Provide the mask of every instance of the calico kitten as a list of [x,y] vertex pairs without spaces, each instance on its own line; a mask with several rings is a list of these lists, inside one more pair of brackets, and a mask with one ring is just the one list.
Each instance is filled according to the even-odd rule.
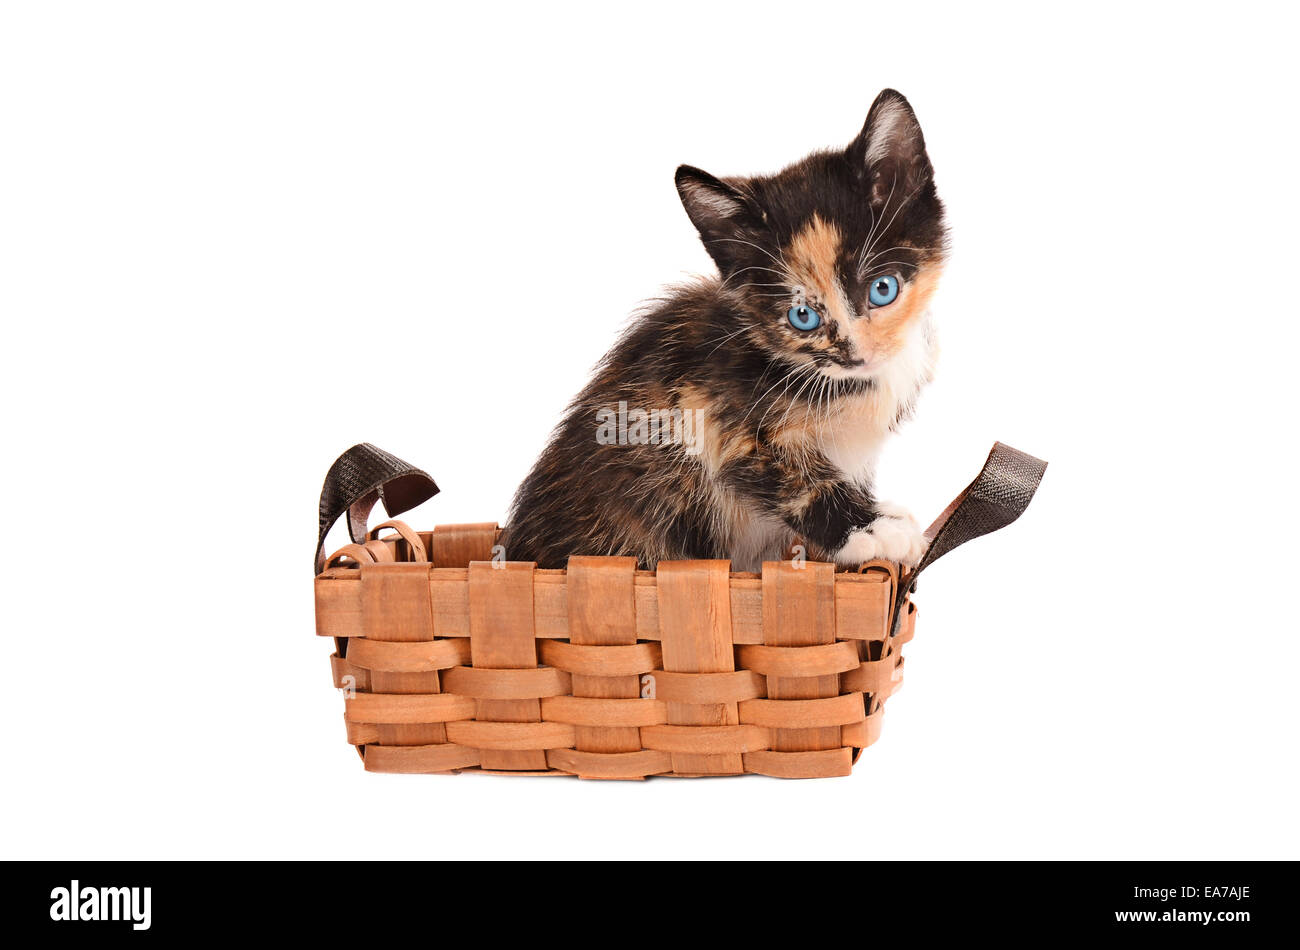
[[507,558],[563,568],[570,554],[633,555],[645,569],[662,559],[730,558],[735,570],[756,570],[802,543],[809,557],[851,567],[876,556],[915,565],[925,546],[920,527],[904,510],[877,499],[872,486],[877,455],[887,435],[910,415],[919,392],[932,375],[938,349],[927,308],[943,265],[946,243],[944,217],[919,123],[904,96],[887,89],[874,101],[861,132],[846,149],[818,152],[772,176],[720,179],[685,164],[675,173],[680,199],[721,274],[675,290],[632,323],[573,402],[517,494],[502,540]]

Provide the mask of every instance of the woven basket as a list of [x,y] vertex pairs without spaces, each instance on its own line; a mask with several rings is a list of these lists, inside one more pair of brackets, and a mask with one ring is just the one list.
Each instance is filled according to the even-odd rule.
[[[315,585],[317,634],[335,638],[338,650],[330,657],[335,686],[344,691],[346,735],[370,771],[425,773],[472,769],[513,774],[565,774],[608,779],[753,773],[790,778],[847,775],[863,749],[879,738],[885,702],[903,683],[903,645],[913,637],[916,611],[908,595],[921,568],[956,544],[1015,519],[1033,493],[1044,463],[998,445],[983,473],[931,529],[927,559],[909,575],[890,562],[872,561],[851,572],[797,559],[764,564],[761,574],[731,572],[727,561],[668,561],[650,573],[626,557],[571,557],[564,571],[501,560],[495,524],[449,525],[418,533],[398,520],[364,531],[365,519],[377,497],[395,514],[437,492],[429,476],[370,446],[357,446],[337,462],[322,496],[321,536],[346,508],[355,541],[323,560],[318,545]],[[1037,473],[1014,514],[1004,505],[990,528],[987,498],[972,498],[1000,451],[1037,463]],[[975,534],[962,527],[962,513],[982,515]]]

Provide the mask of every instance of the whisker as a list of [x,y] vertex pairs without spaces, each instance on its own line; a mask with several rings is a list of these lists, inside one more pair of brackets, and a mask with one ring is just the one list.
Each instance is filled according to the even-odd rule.
[[811,374],[801,385],[791,398],[785,412],[777,424],[776,428],[781,429],[784,425],[786,419],[793,408],[799,401],[802,394],[809,385],[815,382],[822,375],[818,367],[818,372]]
[[[800,374],[816,370],[817,366],[813,361],[799,367],[785,377],[786,383],[781,392],[782,397],[786,393],[791,385],[800,378]],[[780,401],[779,397],[772,401],[758,423],[755,430],[755,441],[759,441],[762,425],[767,416]],[[742,423],[746,420],[742,419]]]
[[740,334],[752,329],[750,325],[746,324],[737,330],[727,334],[706,354],[705,359],[711,356],[719,348],[729,340]]
[[859,275],[869,268],[875,259],[888,253],[898,250],[916,250],[909,246],[901,245],[897,245],[874,253],[866,260],[860,261],[858,268]]
[[[892,225],[903,208],[907,206],[910,202],[919,192],[922,186],[918,185],[916,188],[902,199],[896,208],[888,223],[882,229],[879,235],[873,239],[869,238],[864,255],[870,253],[874,244],[874,240],[877,240],[885,234]],[[892,185],[891,188],[891,197],[893,190]],[[885,204],[887,208],[888,200]]]
[[[769,393],[783,382],[796,373],[806,368],[807,364],[802,364],[796,366],[788,373],[770,387],[755,401],[742,419],[741,424],[745,422],[754,408],[764,400]],[[762,378],[761,376],[759,384],[761,384]],[[763,374],[766,375],[767,369]]]
[[[890,191],[882,207],[881,216],[879,221],[874,220],[874,209],[873,212],[873,224],[864,243],[864,248],[861,258],[870,253],[873,242],[876,238],[877,228],[883,222],[884,216],[888,208],[897,183],[897,176],[896,171],[891,184]],[[881,232],[883,235],[883,228]]]
[[[753,297],[785,299],[793,299],[793,294],[787,291],[783,293],[774,293],[768,292],[749,294]],[[742,285],[732,289],[738,291],[747,287],[756,285]]]
[[786,272],[757,265],[751,265],[744,268],[742,268],[727,276],[720,285],[721,289],[727,289],[727,285],[730,280],[749,270],[766,271],[782,279],[783,284],[787,282],[786,279],[790,276]]
[[915,266],[913,262],[902,260],[890,260],[873,265],[860,275],[860,279],[865,279],[867,274],[875,272],[880,273],[886,268],[892,265],[898,265]]
[[721,242],[734,243],[740,243],[753,248],[764,254],[775,263],[780,264],[788,269],[789,266],[783,255],[779,256],[773,255],[768,249],[764,248],[757,244],[739,239],[729,238],[715,238],[714,240]]
[[735,276],[750,270],[757,270],[766,271],[777,275],[783,277],[789,276],[786,272],[773,268],[764,267],[759,265],[750,265],[734,272],[731,276]]

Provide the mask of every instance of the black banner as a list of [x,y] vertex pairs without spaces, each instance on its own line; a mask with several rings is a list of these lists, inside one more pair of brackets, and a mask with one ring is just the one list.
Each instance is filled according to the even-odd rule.
[[710,933],[727,945],[750,933],[767,942],[774,927],[797,926],[808,944],[819,943],[822,929],[845,927],[866,937],[879,933],[920,934],[937,931],[989,935],[1080,935],[1114,939],[1233,942],[1293,929],[1295,864],[1226,862],[854,863],[763,864],[571,863],[567,864],[344,862],[89,862],[11,863],[3,900],[7,923],[92,938],[148,939],[153,935],[250,936],[271,931],[362,941],[388,929],[431,933],[444,942],[464,926],[490,939],[587,933],[596,942],[696,943]]

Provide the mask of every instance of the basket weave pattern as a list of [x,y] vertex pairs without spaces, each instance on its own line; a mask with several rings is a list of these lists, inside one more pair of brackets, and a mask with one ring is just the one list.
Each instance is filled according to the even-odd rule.
[[755,773],[789,778],[847,775],[861,750],[878,739],[885,700],[902,685],[902,646],[914,632],[915,608],[906,601],[897,635],[888,636],[899,582],[897,565],[876,560],[849,574],[822,562],[766,562],[761,574],[730,572],[728,561],[662,562],[654,572],[638,571],[632,557],[572,557],[566,570],[540,570],[530,563],[493,560],[496,525],[450,525],[420,534],[393,520],[335,553],[315,580],[317,634],[335,638],[334,685],[344,690],[346,735],[371,771],[424,773],[473,769],[514,774],[565,774],[610,779]]

